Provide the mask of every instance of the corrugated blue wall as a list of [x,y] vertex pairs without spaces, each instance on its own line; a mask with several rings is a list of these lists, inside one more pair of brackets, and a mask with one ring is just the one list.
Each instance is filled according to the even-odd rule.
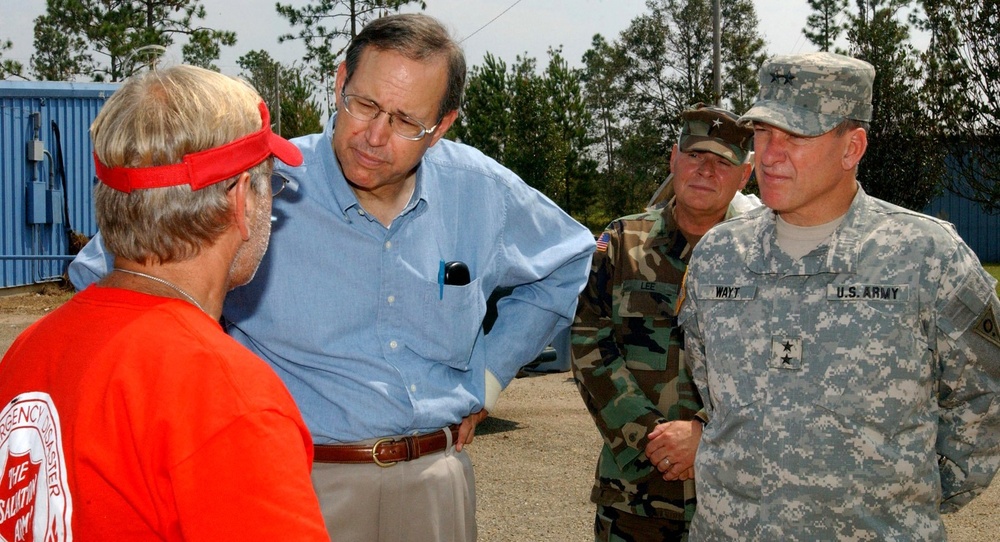
[[[120,85],[114,84],[51,82],[0,82],[0,228],[0,288],[28,285],[57,279],[62,275],[69,260],[69,229],[91,237],[96,231],[91,192],[94,176],[89,126],[106,100]],[[57,173],[60,150],[66,178]]]
[[946,191],[932,202],[922,211],[926,214],[940,218],[954,224],[959,234],[963,239],[977,255],[982,263],[1000,263],[1000,214],[986,214],[979,205],[959,195]]

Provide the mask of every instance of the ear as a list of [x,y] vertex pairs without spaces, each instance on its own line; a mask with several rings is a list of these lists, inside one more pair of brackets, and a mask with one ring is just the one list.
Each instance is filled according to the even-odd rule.
[[453,123],[457,120],[458,112],[457,110],[452,110],[444,115],[431,136],[428,147],[435,145],[447,132]]
[[347,78],[347,68],[346,61],[342,61],[339,65],[336,72],[335,91],[335,103],[338,109],[342,105],[341,101],[341,97]]
[[679,151],[678,145],[676,143],[672,145],[670,156],[670,172],[676,171],[676,165],[677,155]]
[[867,132],[862,128],[855,128],[846,135],[846,141],[842,163],[844,169],[848,171],[853,170],[861,160],[867,148]]
[[754,167],[752,158],[745,163],[740,166],[743,169],[742,174],[742,178],[741,182],[739,186],[739,190],[742,191],[746,186],[749,180]]
[[234,224],[238,229],[243,240],[247,242],[250,238],[249,225],[249,215],[248,202],[252,193],[250,186],[251,181],[249,172],[243,172],[239,177],[234,187],[228,193],[229,203],[232,210]]

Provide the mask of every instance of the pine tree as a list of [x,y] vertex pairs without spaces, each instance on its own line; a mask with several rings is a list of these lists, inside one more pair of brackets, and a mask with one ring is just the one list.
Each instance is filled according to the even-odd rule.
[[922,0],[925,18],[918,21],[919,27],[931,35],[930,45],[924,56],[925,82],[922,95],[928,111],[940,130],[940,140],[947,142],[950,155],[947,188],[977,202],[988,212],[1000,212],[1000,8],[994,0]]
[[206,17],[205,9],[199,0],[127,0],[112,2],[104,0],[47,0],[46,13],[35,20],[35,54],[32,58],[32,67],[37,78],[45,80],[70,80],[78,78],[113,82],[122,80],[155,60],[181,36],[186,40],[182,47],[184,62],[212,69],[217,69],[213,62],[219,58],[221,47],[234,45],[237,39],[234,32],[201,27],[198,22]]
[[876,70],[873,92],[873,119],[868,135],[868,149],[859,167],[859,179],[866,192],[874,196],[914,210],[921,210],[937,193],[944,176],[945,148],[935,140],[935,124],[921,106],[918,89],[920,77],[915,52],[909,42],[909,27],[898,18],[899,12],[910,4],[908,0],[857,0],[858,14],[850,18],[848,33],[852,56],[868,61]]
[[292,26],[297,28],[297,33],[280,35],[278,39],[279,43],[294,40],[302,40],[306,53],[303,59],[317,77],[327,97],[327,109],[334,109],[334,76],[342,55],[351,41],[368,21],[396,11],[403,6],[416,3],[422,10],[427,6],[423,0],[315,0],[302,7],[289,4],[276,3],[276,9],[279,15],[287,19]]
[[822,51],[831,51],[836,41],[844,30],[841,19],[845,14],[848,0],[807,0],[814,13],[808,16],[806,22],[806,28],[802,30],[803,35]]
[[23,65],[19,62],[12,60],[3,58],[3,52],[12,48],[13,44],[11,40],[8,40],[0,42],[0,79],[5,79],[9,77],[23,77]]

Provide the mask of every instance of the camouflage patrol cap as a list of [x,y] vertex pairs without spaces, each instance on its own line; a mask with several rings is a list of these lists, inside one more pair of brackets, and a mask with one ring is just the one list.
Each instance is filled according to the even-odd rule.
[[759,71],[761,89],[754,106],[738,120],[742,125],[754,121],[771,125],[795,134],[807,136],[818,136],[830,131],[846,119],[870,122],[872,117],[872,86],[876,71],[869,63],[847,56],[825,52],[776,56],[764,62]]
[[736,124],[738,116],[726,110],[699,103],[681,113],[683,122],[678,144],[681,152],[698,151],[708,151],[723,157],[736,165],[742,164],[751,150],[753,132],[750,128]]

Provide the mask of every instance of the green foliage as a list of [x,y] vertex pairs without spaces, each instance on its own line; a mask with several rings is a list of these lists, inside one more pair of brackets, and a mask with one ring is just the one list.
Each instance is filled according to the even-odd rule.
[[953,157],[946,187],[976,201],[988,212],[1000,212],[1000,8],[994,0],[921,0],[925,18],[913,21],[922,29],[930,33],[931,43],[923,57],[925,78],[923,97],[928,113],[936,121],[940,140],[949,142]]
[[334,101],[333,95],[334,79],[342,55],[352,39],[368,21],[399,10],[403,6],[415,3],[423,10],[427,4],[422,0],[314,0],[299,8],[292,4],[275,3],[276,11],[298,30],[295,34],[285,34],[278,37],[279,44],[291,40],[302,40],[306,51],[303,62],[311,68],[316,79],[327,96],[327,107],[332,110]]
[[536,73],[536,62],[534,58],[518,57],[508,81],[508,92],[510,121],[503,163],[520,176],[530,185],[550,195],[552,187],[563,174],[564,163],[559,159],[565,148],[552,114],[552,105],[547,98],[544,79]]
[[668,139],[673,131],[680,112],[695,102],[712,103],[712,33],[711,13],[708,1],[646,0],[649,13],[638,16],[621,34],[618,45],[625,59],[624,88],[629,104],[630,118],[653,119],[664,139]]
[[596,161],[586,155],[586,151],[594,142],[587,129],[592,123],[592,115],[586,104],[579,70],[571,69],[559,49],[549,49],[550,58],[543,81],[550,105],[552,118],[555,124],[559,143],[556,154],[562,160],[561,175],[549,189],[549,195],[569,212],[584,209],[594,197],[593,183],[596,177]]
[[724,66],[722,92],[728,103],[728,108],[737,114],[747,111],[752,105],[759,91],[758,71],[761,64],[766,60],[765,43],[758,30],[759,20],[751,0],[736,0],[722,3],[722,62]]
[[655,125],[654,119],[642,119],[626,126],[622,129],[618,160],[627,167],[618,168],[614,174],[605,177],[604,198],[606,209],[612,218],[635,213],[643,209],[657,187],[669,175],[669,150],[659,135],[660,127]]
[[284,91],[281,96],[280,124],[278,128],[279,133],[287,138],[297,137],[321,132],[323,128],[322,117],[322,108],[315,98],[315,85],[302,68],[291,66],[283,69],[283,87]]
[[508,109],[508,85],[507,64],[488,53],[484,59],[484,66],[474,66],[468,78],[462,113],[450,131],[449,136],[474,146],[487,155],[502,162],[507,145],[508,136],[513,119]]
[[38,78],[44,80],[70,80],[85,78],[97,81],[121,81],[154,60],[179,37],[187,38],[182,48],[184,62],[212,69],[217,69],[213,62],[218,59],[222,47],[236,44],[236,33],[202,27],[197,23],[207,15],[199,0],[138,0],[109,2],[105,0],[47,0],[47,12],[35,20],[35,54],[32,58],[32,69]]
[[848,34],[853,56],[869,61],[877,70],[873,90],[873,120],[868,135],[869,147],[859,167],[859,178],[866,191],[872,195],[914,210],[921,210],[936,194],[945,174],[945,147],[934,139],[934,124],[921,107],[918,90],[920,72],[917,66],[915,52],[908,42],[909,29],[896,15],[909,4],[909,0],[857,0],[858,14],[850,18]]
[[505,63],[488,54],[482,66],[473,67],[468,82],[462,114],[448,135],[475,147],[507,166],[532,186],[545,193],[569,212],[582,212],[594,197],[593,182],[596,172],[596,162],[586,153],[591,143],[587,128],[592,123],[590,111],[584,100],[579,70],[570,69],[559,49],[549,49],[549,64],[544,73],[538,75],[536,59],[518,56],[516,64],[509,69]]
[[266,51],[254,50],[240,57],[237,63],[242,69],[241,76],[258,90],[271,112],[275,132],[287,138],[296,137],[322,131],[322,109],[314,97],[315,85],[301,67],[286,66],[272,59]]
[[23,65],[19,62],[8,59],[3,59],[3,52],[12,48],[13,44],[9,39],[5,41],[0,42],[0,79],[5,79],[9,77],[23,77]]
[[806,27],[801,31],[805,37],[822,51],[831,51],[835,42],[843,32],[845,28],[840,19],[845,13],[847,6],[847,0],[807,0],[814,13],[807,16]]
[[627,61],[624,52],[621,48],[607,42],[601,34],[593,36],[591,49],[582,56],[585,67],[580,74],[584,92],[584,103],[591,112],[593,119],[587,130],[593,144],[590,148],[591,159],[598,170],[596,179],[588,187],[588,196],[594,198],[580,220],[593,230],[599,230],[616,216],[608,209],[624,207],[614,203],[621,194],[613,188],[617,183],[621,143],[621,134],[624,121],[622,114],[627,109],[624,77]]
[[[1000,281],[1000,263],[996,263],[992,264],[984,264],[984,267],[988,273],[990,273],[996,280]],[[1000,295],[1000,283],[999,281],[996,288],[998,295]]]
[[76,76],[88,73],[93,69],[93,58],[87,51],[87,41],[77,34],[66,32],[60,29],[58,16],[42,15],[36,19],[34,30],[35,53],[31,56],[31,65],[34,75],[40,80],[63,81],[74,80]]
[[[585,67],[581,76],[586,104],[594,119],[589,128],[590,154],[598,170],[597,182],[593,189],[596,197],[585,216],[608,219],[642,210],[655,189],[669,175],[669,155],[676,136],[681,111],[698,102],[712,103],[712,39],[713,27],[711,2],[707,0],[647,0],[647,12],[636,17],[613,43],[598,34],[583,59]],[[722,104],[737,113],[748,109],[759,90],[757,71],[766,56],[753,3],[749,0],[722,0]]]

